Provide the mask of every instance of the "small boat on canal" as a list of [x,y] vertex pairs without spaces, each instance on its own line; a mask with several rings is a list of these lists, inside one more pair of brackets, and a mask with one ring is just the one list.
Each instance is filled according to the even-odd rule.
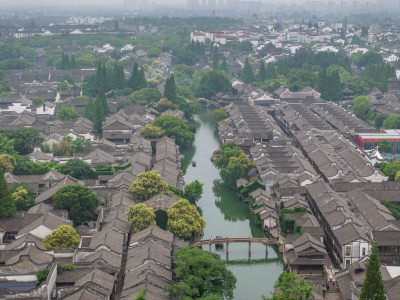
[[[215,245],[216,250],[217,249],[223,249],[223,243],[221,242],[217,243]],[[218,239],[222,239],[222,236],[216,236],[217,241]]]

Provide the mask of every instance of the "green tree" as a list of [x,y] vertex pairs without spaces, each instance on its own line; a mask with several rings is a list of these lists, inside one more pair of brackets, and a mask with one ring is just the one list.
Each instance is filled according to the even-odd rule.
[[164,91],[163,97],[168,99],[169,101],[174,102],[174,99],[175,101],[177,97],[176,86],[174,76],[172,73],[171,76],[167,79]]
[[351,110],[352,108],[353,113],[359,118],[364,119],[366,115],[370,105],[370,99],[366,96],[358,96],[353,100]]
[[201,183],[197,180],[194,181],[184,187],[184,197],[192,203],[196,203],[201,197],[203,192],[203,185],[205,185]]
[[94,108],[92,120],[94,129],[99,134],[102,130],[103,123],[105,120],[106,115],[104,109],[104,104],[105,98],[104,93],[103,91],[102,96],[100,95],[101,91],[94,104]]
[[222,109],[216,109],[213,113],[213,117],[215,122],[217,123],[229,117],[228,116],[228,115],[225,109],[221,108]]
[[0,156],[0,168],[2,168],[5,173],[12,173],[16,166],[16,159],[12,156],[8,154],[3,154],[1,155]]
[[378,250],[377,243],[374,238],[372,241],[372,246],[370,250],[369,259],[366,266],[366,274],[365,279],[363,283],[360,296],[360,300],[385,300],[386,298],[384,290],[384,285],[382,279],[382,275],[380,271],[379,251]]
[[[75,56],[73,54],[70,61],[70,69],[74,70],[77,69],[78,69],[78,68]],[[73,82],[69,82],[72,84],[73,84]]]
[[146,87],[148,86],[144,71],[143,66],[139,71],[137,76],[136,83],[136,89],[139,90],[144,88],[148,88]]
[[275,79],[277,76],[275,68],[275,65],[273,63],[269,63],[267,66],[266,71],[266,77],[264,78],[269,79]]
[[101,104],[103,109],[104,115],[105,116],[107,116],[110,112],[109,106],[104,93],[104,90],[101,88],[100,90],[96,101],[99,101]]
[[[12,140],[8,139],[5,135],[0,133],[0,154],[10,154],[12,155],[16,153],[15,149],[14,148],[14,140]],[[1,128],[0,131],[1,133]]]
[[384,119],[382,126],[383,129],[400,129],[400,116],[398,115],[393,114]]
[[170,207],[168,211],[168,222],[167,227],[169,231],[184,239],[189,239],[200,235],[203,231],[206,223],[203,217],[201,217],[198,211],[195,206],[191,205],[189,201],[185,199],[181,199]]
[[227,143],[213,153],[213,157],[215,158],[214,163],[214,165],[220,169],[227,167],[230,161],[231,157],[239,157],[243,152],[244,151],[240,150],[239,146],[234,143]]
[[159,112],[163,112],[169,109],[173,109],[172,110],[176,109],[176,105],[175,105],[170,101],[166,98],[162,98],[156,103],[155,107]]
[[165,230],[167,229],[168,215],[167,211],[160,209],[159,209],[155,211],[156,219],[156,223],[161,229]]
[[164,131],[160,128],[151,124],[148,124],[140,130],[140,135],[144,138],[151,139],[156,138],[160,138],[164,136]]
[[400,162],[398,161],[394,161],[396,162],[390,162],[392,163],[385,162],[378,164],[376,164],[376,167],[379,167],[382,172],[385,176],[388,176],[390,181],[394,181],[395,179],[396,174],[400,171]]
[[245,63],[243,68],[240,72],[240,76],[239,76],[241,80],[248,84],[253,82],[254,80],[254,76],[252,68],[250,65],[248,58],[246,58]]
[[78,248],[80,241],[80,237],[77,233],[74,227],[67,225],[62,225],[57,228],[53,230],[51,234],[50,234],[43,240],[43,244],[46,248],[50,250],[55,249],[59,249]]
[[160,50],[156,48],[154,48],[147,51],[147,56],[150,58],[156,58],[160,56]]
[[194,76],[193,83],[193,89],[195,93],[196,97],[201,97],[210,98],[214,96],[219,92],[228,93],[232,91],[232,84],[230,80],[225,76],[223,72],[214,70],[212,71],[206,71],[196,72]]
[[221,64],[220,69],[226,72],[230,71],[229,70],[229,66],[226,60],[226,58],[227,57],[223,56],[223,60]]
[[279,292],[277,294],[273,294],[272,298],[267,298],[264,296],[262,296],[264,300],[302,300],[313,299],[312,296],[317,287],[309,285],[303,277],[296,278],[296,272],[285,272],[280,275],[276,284],[275,283],[275,288],[279,288]]
[[14,200],[15,206],[17,211],[22,211],[26,213],[30,208],[36,205],[36,201],[35,200],[36,196],[32,189],[30,188],[26,185],[21,184],[17,184],[15,185],[14,185],[11,191],[11,195],[13,202]]
[[215,49],[213,53],[213,58],[212,65],[214,70],[217,70],[219,65],[219,56],[218,49],[216,46]]
[[128,80],[128,87],[129,87],[134,91],[140,90],[139,85],[140,82],[143,81],[143,78],[138,78],[142,76],[140,73],[140,71],[137,63],[135,61],[132,72]]
[[391,143],[386,139],[384,139],[384,140],[377,143],[377,145],[382,152],[393,152],[393,148]]
[[57,86],[57,90],[61,91],[64,90],[69,90],[69,87],[66,81],[65,82],[64,80],[60,82]]
[[60,189],[55,193],[53,197],[55,209],[66,209],[70,214],[71,219],[73,220],[75,225],[79,225],[85,221],[90,221],[94,219],[96,214],[96,210],[99,204],[99,200],[91,189],[78,184],[65,186]]
[[38,285],[40,285],[47,280],[48,275],[50,271],[50,270],[46,268],[47,269],[39,270],[37,271],[36,274],[37,279],[38,283]]
[[33,100],[33,104],[36,105],[41,105],[45,103],[46,101],[44,99],[39,97],[35,97]]
[[207,299],[221,299],[215,297],[218,296],[224,299],[229,299],[233,298],[233,294],[236,284],[236,279],[233,273],[226,266],[217,254],[209,253],[198,248],[184,247],[174,252],[173,256],[173,260],[176,267],[175,270],[177,278],[180,281],[176,284],[167,286],[166,290],[171,297],[177,297],[180,299],[189,299],[185,297]]
[[58,171],[64,174],[68,174],[73,177],[80,180],[91,179],[97,179],[98,175],[93,170],[90,165],[77,158],[73,158],[75,159],[71,159],[65,164],[61,165],[57,167]]
[[265,67],[264,60],[261,60],[259,69],[258,76],[257,80],[262,82],[263,81],[267,78],[267,75]]
[[0,168],[0,218],[10,217],[14,217],[15,215],[16,210],[15,203],[14,203],[6,181],[4,176],[4,172],[2,168]]
[[132,183],[129,189],[129,193],[131,193],[137,201],[143,202],[160,193],[165,193],[168,189],[168,184],[163,180],[161,175],[156,171],[147,171],[149,172],[142,173],[138,176],[137,180]]
[[137,101],[141,100],[145,100],[147,104],[156,103],[162,98],[162,94],[156,89],[152,88],[144,88],[140,90],[133,92],[132,96],[133,100]]
[[156,225],[156,216],[152,208],[147,207],[144,203],[140,203],[134,206],[130,206],[129,209],[127,213],[127,217],[128,221],[132,226],[133,233],[139,232],[153,225]]
[[6,130],[4,133],[7,138],[14,141],[14,148],[19,154],[24,155],[28,154],[32,152],[35,145],[40,145],[44,139],[40,136],[40,132],[38,129],[31,127],[25,127],[17,130]]
[[144,289],[140,291],[135,298],[135,300],[145,300],[146,290],[144,290]]
[[70,149],[72,154],[77,153],[87,152],[87,151],[91,150],[93,146],[92,145],[91,140],[78,137],[77,138],[71,141],[71,144]]
[[375,119],[375,127],[379,129],[382,128],[383,123],[384,121],[388,116],[384,114],[381,113],[377,115]]
[[63,106],[59,111],[57,114],[58,118],[62,120],[75,120],[77,116],[77,113],[74,106],[72,105],[70,106]]
[[155,119],[152,125],[159,127],[164,131],[166,136],[171,138],[175,140],[176,144],[177,144],[182,148],[188,147],[193,143],[194,139],[194,134],[190,131],[189,127],[184,120],[174,116],[170,115],[165,115]]

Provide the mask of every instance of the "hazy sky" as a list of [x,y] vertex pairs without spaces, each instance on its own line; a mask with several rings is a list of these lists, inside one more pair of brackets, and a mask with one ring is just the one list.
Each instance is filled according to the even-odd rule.
[[[1,10],[1,5],[17,7],[16,6],[26,7],[27,6],[41,6],[45,5],[52,6],[65,6],[78,5],[82,6],[97,5],[95,6],[104,5],[109,6],[116,5],[121,6],[124,0],[13,0],[0,0],[0,8]],[[170,6],[174,4],[182,6],[187,4],[187,0],[146,0],[150,3],[162,4]],[[304,2],[304,0],[262,0],[262,2]]]

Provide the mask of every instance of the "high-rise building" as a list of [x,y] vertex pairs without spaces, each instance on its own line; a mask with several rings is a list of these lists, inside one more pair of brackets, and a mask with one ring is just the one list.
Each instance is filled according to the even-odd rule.
[[238,10],[239,8],[239,1],[237,0],[226,0],[226,7],[227,9],[232,11],[234,10]]
[[205,9],[207,8],[207,1],[206,0],[202,0],[202,8]]
[[208,0],[208,9],[215,10],[217,6],[216,4],[216,0]]
[[199,0],[187,0],[187,7],[190,9],[198,8],[199,4]]
[[124,0],[124,5],[126,9],[133,10],[137,10],[139,7],[139,0]]

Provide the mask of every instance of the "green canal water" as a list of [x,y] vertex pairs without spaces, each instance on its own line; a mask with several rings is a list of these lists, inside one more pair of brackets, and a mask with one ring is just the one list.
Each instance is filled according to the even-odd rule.
[[[203,212],[203,216],[206,220],[205,239],[219,235],[226,237],[264,237],[263,230],[255,224],[251,216],[248,205],[241,202],[233,191],[223,185],[215,182],[220,179],[218,170],[213,166],[210,160],[212,154],[220,145],[216,125],[213,120],[212,109],[205,108],[194,118],[198,123],[195,142],[192,147],[182,152],[182,168],[185,173],[185,182],[189,183],[197,179],[204,184],[203,190],[203,196],[198,203]],[[264,245],[252,244],[251,258],[248,253],[248,244],[234,244],[230,245],[228,257],[225,253],[225,249],[216,250],[213,245],[213,252],[218,253],[235,275],[237,279],[236,288],[234,292],[234,299],[245,300],[261,299],[261,295],[270,296],[275,282],[283,270],[282,256],[277,251],[276,247],[270,247],[267,255]],[[197,161],[197,166],[192,168],[191,161]],[[202,249],[208,251],[208,245]]]

